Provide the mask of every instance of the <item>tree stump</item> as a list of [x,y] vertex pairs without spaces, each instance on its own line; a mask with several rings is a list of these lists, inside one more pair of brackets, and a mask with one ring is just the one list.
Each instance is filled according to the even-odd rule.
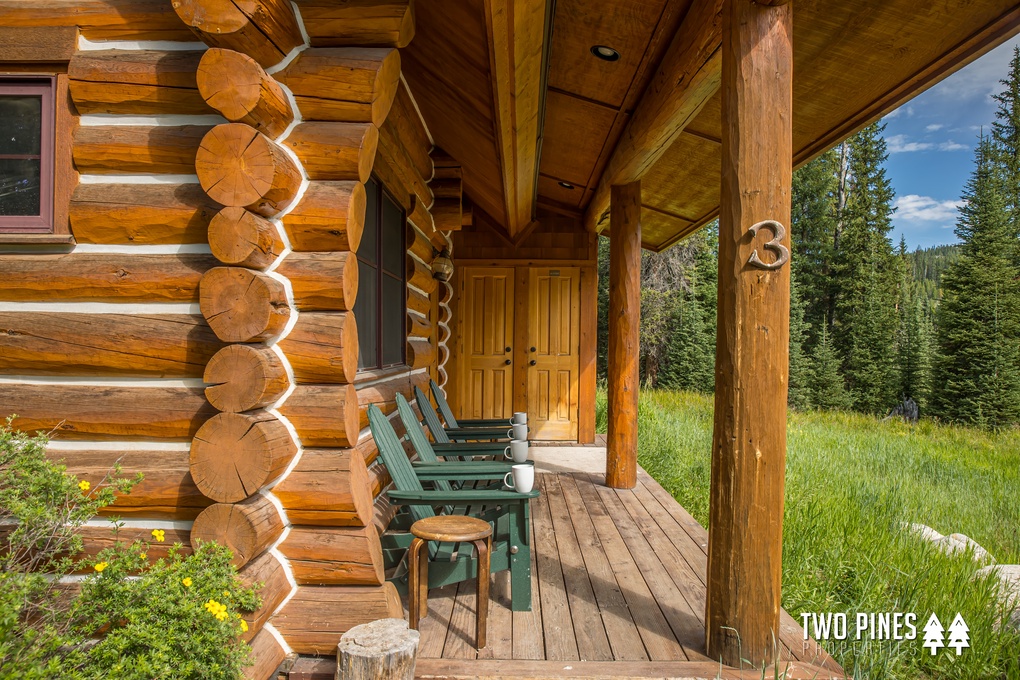
[[414,676],[415,658],[420,638],[418,631],[409,629],[406,620],[394,618],[387,618],[356,626],[343,635],[338,646],[338,660],[336,680],[412,680]]

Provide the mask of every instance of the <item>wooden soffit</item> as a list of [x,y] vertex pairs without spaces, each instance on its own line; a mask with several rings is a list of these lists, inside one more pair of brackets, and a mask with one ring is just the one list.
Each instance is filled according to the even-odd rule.
[[[569,120],[558,129],[550,129],[561,117],[550,108],[546,127],[539,201],[586,211],[586,224],[595,230],[604,227],[605,203],[597,200],[600,186],[640,178],[643,184],[643,247],[655,250],[666,248],[713,219],[718,212],[721,126],[718,80],[719,60],[713,57],[712,40],[721,41],[711,19],[709,7],[721,7],[721,0],[693,0],[677,23],[663,15],[654,32],[687,37],[663,49],[664,36],[649,38],[648,51],[657,45],[664,55],[632,109],[622,106],[608,123],[588,114],[587,138],[567,136],[572,127]],[[794,164],[801,165],[1020,31],[1020,3],[1015,0],[951,0],[939,3],[919,3],[914,0],[866,0],[856,3],[834,3],[821,0],[794,0]],[[565,192],[558,182],[580,180],[583,173],[573,166],[571,178],[565,177],[569,156],[589,164],[596,148],[602,149],[582,192]],[[564,109],[575,109],[591,103],[583,94],[587,78],[572,85]],[[556,55],[567,49],[559,22],[554,26],[552,73],[557,71]],[[580,44],[570,52],[579,59]],[[672,130],[662,124],[671,118]]]

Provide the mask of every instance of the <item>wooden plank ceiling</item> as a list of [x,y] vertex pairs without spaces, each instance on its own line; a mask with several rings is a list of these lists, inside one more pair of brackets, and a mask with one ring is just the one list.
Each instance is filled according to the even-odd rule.
[[[915,0],[862,0],[856,3],[835,3],[824,0],[796,0],[794,11],[795,82],[794,89],[794,163],[804,162],[1020,31],[1020,0],[946,0],[936,3],[919,3]],[[719,0],[556,0],[548,65],[545,113],[537,180],[537,207],[582,219],[609,160],[691,6]],[[436,143],[463,164],[465,193],[512,237],[526,233],[519,220],[508,220],[505,169],[505,130],[494,113],[494,82],[490,52],[491,0],[429,0],[417,4],[417,32],[404,57],[406,76]],[[718,211],[721,127],[719,94],[715,95],[643,176],[643,246],[655,250],[666,248],[712,219]],[[620,53],[618,61],[603,61],[591,55],[593,45],[608,45]],[[588,214],[588,225],[597,224],[599,215]]]

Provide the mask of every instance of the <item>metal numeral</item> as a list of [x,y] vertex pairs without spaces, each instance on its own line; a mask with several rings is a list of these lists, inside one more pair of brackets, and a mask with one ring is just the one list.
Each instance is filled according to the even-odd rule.
[[748,261],[749,265],[768,270],[777,270],[789,261],[791,251],[781,243],[786,235],[786,231],[782,224],[774,220],[766,220],[751,226],[749,230],[753,239],[761,228],[769,228],[774,232],[775,238],[762,246],[767,250],[773,251],[776,255],[776,260],[771,263],[766,263],[761,260],[756,248],[752,253]]

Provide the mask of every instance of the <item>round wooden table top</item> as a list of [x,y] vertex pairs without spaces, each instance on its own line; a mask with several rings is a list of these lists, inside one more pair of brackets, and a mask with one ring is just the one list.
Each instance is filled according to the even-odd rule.
[[410,530],[413,535],[422,539],[447,542],[466,542],[486,538],[492,534],[492,528],[489,523],[481,519],[464,516],[435,516],[415,521],[412,525]]

